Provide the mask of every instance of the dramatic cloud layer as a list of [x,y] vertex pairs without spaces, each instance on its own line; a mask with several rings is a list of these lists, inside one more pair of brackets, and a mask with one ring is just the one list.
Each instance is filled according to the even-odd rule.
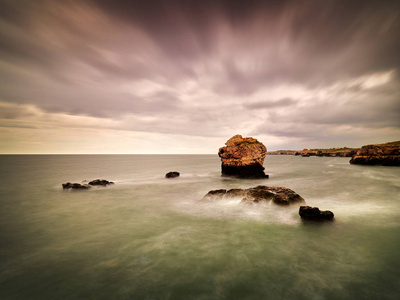
[[14,1],[0,0],[0,153],[213,153],[233,134],[252,135],[263,141],[269,149],[299,149],[307,147],[357,146],[400,139],[400,109],[399,58],[400,6],[398,1],[264,1],[180,1],[176,0],[116,1],[101,0],[95,1]]

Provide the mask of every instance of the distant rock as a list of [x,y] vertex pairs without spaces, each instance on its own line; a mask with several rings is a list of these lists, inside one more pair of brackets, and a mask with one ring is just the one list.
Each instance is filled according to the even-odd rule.
[[228,190],[222,189],[209,191],[202,199],[213,199],[232,198],[237,197],[242,198],[242,203],[247,204],[253,204],[261,202],[272,202],[279,205],[287,205],[297,203],[304,203],[305,201],[302,197],[289,188],[274,186],[259,186],[247,189],[232,189]]
[[355,155],[351,158],[350,162],[351,164],[372,165],[395,166],[400,166],[400,141],[394,142],[383,144],[367,145],[360,148]]
[[110,185],[115,183],[107,180],[101,179],[96,179],[94,180],[89,182],[89,185],[96,186],[105,186]]
[[[106,186],[114,183],[110,181],[102,179],[97,179],[90,181],[88,184],[84,183],[71,183],[69,182],[62,184],[63,189],[90,189],[92,185],[93,186]],[[82,181],[85,182],[87,181]]]
[[299,210],[299,214],[302,219],[311,220],[333,220],[334,216],[334,214],[330,211],[322,211],[317,207],[304,206],[300,206]]
[[90,189],[91,187],[91,186],[87,184],[73,183],[68,182],[63,184],[62,185],[63,189]]
[[241,178],[268,178],[268,175],[265,175],[263,165],[267,150],[263,144],[256,139],[249,137],[244,138],[240,135],[235,135],[225,143],[226,146],[220,148],[218,154],[222,161],[222,175],[229,176],[235,176]]
[[165,176],[165,178],[175,178],[180,176],[180,173],[175,171],[171,171],[173,172],[168,172]]

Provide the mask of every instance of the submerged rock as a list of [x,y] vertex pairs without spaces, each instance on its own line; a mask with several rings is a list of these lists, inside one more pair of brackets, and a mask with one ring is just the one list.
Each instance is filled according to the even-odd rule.
[[240,178],[268,178],[268,175],[265,175],[263,165],[267,150],[263,144],[256,139],[249,137],[244,138],[240,135],[235,135],[225,143],[226,146],[220,148],[218,154],[221,159],[222,163],[221,167],[222,171],[222,175],[229,176],[236,176]]
[[73,183],[68,182],[63,184],[62,185],[63,189],[90,189],[91,187],[91,186],[87,184]]
[[400,166],[400,141],[383,144],[368,145],[361,147],[354,156],[350,159],[350,164],[372,165],[395,166]]
[[242,203],[247,204],[252,204],[262,202],[267,202],[271,201],[276,204],[281,205],[287,205],[297,203],[302,203],[306,201],[303,198],[292,190],[288,188],[275,186],[263,186],[259,186],[247,189],[234,189],[228,190],[222,189],[209,191],[203,198],[204,199],[210,198],[215,199],[230,198],[237,197],[242,198]]
[[302,219],[313,220],[333,220],[334,216],[334,214],[330,211],[322,211],[317,207],[304,206],[300,206],[299,210],[299,214]]
[[180,176],[180,173],[175,171],[171,171],[173,172],[168,172],[165,176],[165,178],[175,178]]
[[89,182],[89,185],[96,186],[100,185],[102,186],[106,186],[112,184],[113,184],[115,183],[107,180],[101,179],[96,179],[94,180]]

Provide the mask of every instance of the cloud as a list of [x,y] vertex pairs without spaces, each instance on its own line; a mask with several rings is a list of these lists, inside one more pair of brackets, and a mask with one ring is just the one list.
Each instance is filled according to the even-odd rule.
[[29,127],[40,128],[50,126],[55,131],[73,127],[167,134],[176,134],[213,138],[226,137],[237,133],[267,136],[283,145],[283,138],[300,143],[328,141],[329,135],[337,137],[337,143],[351,132],[355,143],[368,133],[374,131],[390,140],[399,135],[400,101],[398,53],[400,49],[398,34],[400,30],[399,1],[256,1],[180,1],[176,0],[116,1],[91,0],[85,1],[0,1],[0,103],[3,109],[0,113],[0,123],[8,128]]
[[244,106],[245,108],[254,109],[263,109],[281,107],[288,106],[296,104],[296,101],[292,99],[288,98],[284,98],[276,101],[263,101],[251,103],[245,103]]

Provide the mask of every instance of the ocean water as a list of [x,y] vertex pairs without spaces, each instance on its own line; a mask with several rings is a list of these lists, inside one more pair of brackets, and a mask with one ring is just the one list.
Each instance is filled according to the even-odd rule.
[[[265,166],[270,179],[246,180],[220,177],[220,159],[215,155],[2,155],[0,161],[0,299],[274,299],[400,299],[400,168],[350,165],[347,158],[267,156]],[[240,205],[240,199],[213,201],[201,201],[202,196],[212,189],[227,188],[247,188],[262,184],[284,186],[292,189],[305,198],[308,205],[330,210],[335,213],[335,221],[324,223],[303,223],[298,216],[298,206],[284,207],[268,204],[251,207]],[[68,181],[78,182],[98,178],[114,181],[115,186],[94,188],[87,191],[62,191],[61,184]],[[181,177],[174,179],[165,179],[164,175],[170,171],[180,171]]]

